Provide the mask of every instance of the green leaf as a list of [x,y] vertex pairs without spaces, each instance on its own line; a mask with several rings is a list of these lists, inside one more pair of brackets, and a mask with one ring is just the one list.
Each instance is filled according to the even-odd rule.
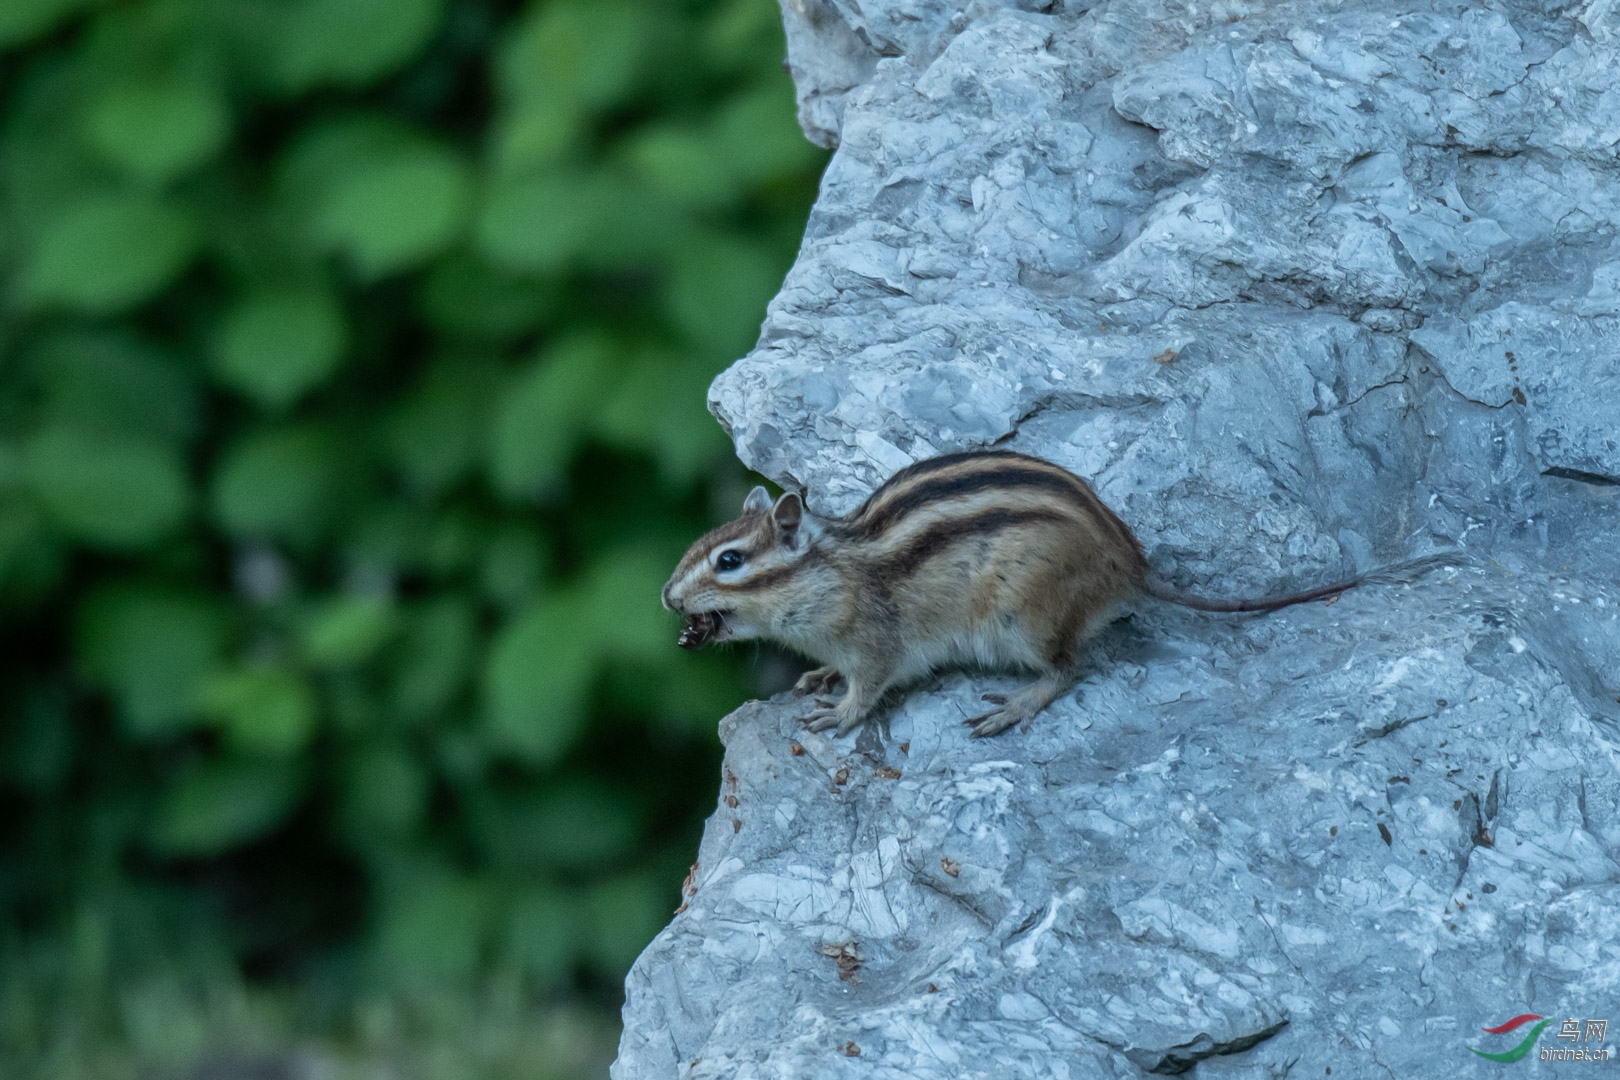
[[117,549],[144,547],[162,538],[183,522],[191,500],[184,461],[173,449],[147,441],[56,425],[41,432],[25,448],[25,466],[31,489],[52,520],[68,534],[96,546]]
[[493,159],[496,172],[503,175],[514,175],[536,171],[561,160],[586,137],[584,133],[586,118],[575,103],[561,97],[540,97],[519,102],[502,110],[492,127]]
[[617,792],[590,778],[570,777],[537,793],[487,793],[475,817],[479,841],[497,864],[520,873],[556,869],[575,875],[621,860],[632,851],[640,836],[642,825],[632,803],[623,792]]
[[33,797],[59,796],[70,777],[79,735],[67,697],[51,688],[33,688],[22,703],[11,705],[6,730],[0,730],[0,776]]
[[342,483],[343,449],[329,433],[321,428],[299,427],[256,432],[241,438],[225,451],[213,477],[212,492],[214,512],[225,531],[239,537],[267,536],[307,543],[325,532],[331,522]]
[[13,614],[27,612],[48,595],[61,579],[65,562],[62,546],[43,524],[41,511],[37,507],[19,502],[0,502],[0,603]]
[[646,45],[649,28],[646,7],[619,0],[555,0],[531,7],[529,15],[516,25],[496,55],[497,83],[504,98],[519,101],[557,99],[587,107],[601,107],[618,101],[633,85]]
[[412,572],[430,561],[428,552],[433,526],[427,507],[402,500],[371,503],[364,510],[357,510],[345,529],[342,544],[342,556],[355,568],[372,580],[361,589],[365,595],[379,596],[388,592],[390,577]]
[[290,10],[275,43],[279,45],[277,60],[281,81],[289,90],[300,91],[321,82],[353,86],[365,85],[397,69],[425,46],[441,18],[442,0],[300,0]]
[[306,215],[321,201],[324,192],[347,175],[372,163],[431,142],[420,130],[385,112],[338,113],[334,118],[321,117],[300,128],[277,164],[278,184],[282,194]]
[[395,713],[406,722],[420,721],[447,708],[466,684],[477,641],[477,614],[470,602],[460,596],[446,595],[425,603],[409,615],[406,628],[392,665],[390,699]]
[[173,857],[210,857],[266,835],[284,820],[296,803],[302,787],[302,770],[296,762],[273,759],[238,760],[230,759],[203,763],[190,769],[163,797],[148,837],[156,852]]
[[717,356],[734,357],[746,352],[757,339],[767,304],[779,287],[786,267],[760,244],[716,233],[693,237],[677,254],[667,302],[670,315],[691,341],[713,351]]
[[372,846],[374,829],[396,834],[410,833],[419,824],[425,814],[429,788],[428,776],[416,759],[398,744],[391,742],[367,743],[348,760],[341,789],[345,818],[354,837],[367,847]]
[[546,580],[551,567],[551,553],[543,536],[534,528],[520,524],[508,523],[501,526],[489,537],[479,578],[484,595],[497,606],[510,609],[528,602]]
[[189,726],[198,713],[200,688],[224,655],[228,626],[225,611],[216,599],[205,594],[152,587],[118,585],[96,591],[83,602],[78,615],[77,658],[85,680],[114,696],[124,731],[138,739],[165,737]]
[[659,662],[670,658],[673,624],[660,605],[660,591],[680,555],[649,545],[616,548],[590,564],[580,584],[589,621],[585,628],[601,651],[615,658]]
[[648,6],[616,0],[565,0],[531,7],[530,14],[513,28],[496,55],[496,76],[503,107],[493,128],[496,169],[508,174],[526,172],[558,160],[582,142],[590,114],[628,98],[647,54],[652,25]]
[[450,335],[493,341],[504,341],[537,328],[558,307],[560,289],[557,280],[516,276],[493,267],[481,259],[468,255],[444,258],[433,265],[421,290],[420,303],[425,317],[438,329]]
[[29,357],[42,387],[40,416],[45,427],[58,425],[168,443],[190,439],[198,429],[201,411],[197,387],[188,373],[172,355],[123,332],[96,332],[74,329],[46,336]]
[[495,489],[509,498],[534,498],[556,490],[562,483],[564,470],[601,399],[609,393],[616,373],[618,354],[613,342],[603,334],[583,333],[561,341],[519,375],[502,398],[492,427],[491,472]]
[[682,656],[679,663],[666,664],[652,674],[656,703],[649,703],[646,711],[657,714],[665,722],[705,739],[714,733],[718,719],[729,713],[758,692],[746,674],[734,663],[722,661],[717,653],[702,657]]
[[643,179],[692,207],[709,210],[725,206],[737,200],[741,193],[735,164],[713,141],[701,132],[667,126],[649,126],[629,139],[627,154],[632,165]]
[[657,191],[636,185],[605,169],[592,173],[562,173],[493,183],[475,224],[479,249],[495,264],[520,272],[553,273],[575,267],[607,271],[645,270],[660,265],[683,246],[690,228],[677,205],[661,197]]
[[328,290],[308,287],[274,287],[248,293],[227,313],[214,349],[214,368],[222,382],[262,405],[274,409],[286,408],[335,373],[347,344],[347,329],[342,308]]
[[729,442],[706,408],[707,388],[721,366],[698,352],[673,352],[658,350],[638,353],[598,415],[594,430],[609,444],[650,454],[664,478],[684,486],[701,476],[729,448]]
[[456,239],[465,220],[471,198],[471,177],[466,167],[450,149],[430,143],[365,160],[348,173],[331,179],[316,210],[313,226],[316,237],[327,249],[345,253],[365,277],[376,277],[412,266],[444,249]]
[[476,973],[483,945],[488,934],[493,905],[487,888],[477,881],[461,879],[415,881],[400,894],[386,902],[376,934],[373,956],[384,974],[397,984],[408,987],[441,989],[466,985]]
[[504,954],[521,967],[524,973],[544,986],[566,984],[590,923],[588,914],[573,893],[561,890],[530,887],[517,896],[512,905]]
[[780,58],[784,50],[781,15],[773,6],[749,0],[727,0],[713,8],[702,36],[707,57],[712,67],[727,71],[756,70],[779,82]]
[[480,554],[480,535],[484,527],[479,519],[462,507],[452,507],[431,524],[423,552],[425,565],[436,575],[443,577],[459,574],[476,564]]
[[567,174],[496,183],[488,193],[477,220],[477,239],[481,249],[493,263],[518,271],[555,272],[567,267],[603,229],[606,218],[616,210],[611,194],[593,188],[587,179]]
[[590,890],[588,904],[593,930],[590,947],[592,958],[606,971],[616,973],[627,971],[636,958],[668,920],[674,892],[651,874],[630,874],[602,884]]
[[809,142],[798,125],[793,90],[785,81],[772,80],[749,92],[732,97],[725,104],[715,124],[714,152],[738,180],[747,185],[755,185],[803,173],[825,159],[825,153]]
[[393,458],[408,482],[418,490],[437,494],[475,470],[488,438],[488,415],[500,384],[501,371],[495,364],[472,357],[451,357],[434,364],[394,415],[388,429],[388,444]]
[[72,203],[47,223],[22,277],[25,291],[36,306],[59,306],[94,315],[114,314],[145,301],[162,289],[189,264],[196,248],[196,231],[188,215],[143,194],[97,194]]
[[213,157],[224,144],[229,131],[229,114],[219,94],[202,84],[149,80],[109,87],[90,104],[86,118],[86,133],[92,145],[111,161],[144,180],[161,181],[181,173]]
[[0,5],[0,48],[7,48],[21,44],[48,31],[52,26],[74,12],[94,5],[99,0],[8,0]]
[[492,644],[484,674],[484,699],[487,736],[493,748],[535,765],[551,763],[568,750],[584,727],[590,686],[595,667],[586,613],[576,599],[566,596],[553,596],[539,602],[501,628]]
[[221,672],[210,677],[201,687],[200,698],[205,713],[221,727],[229,745],[239,752],[287,755],[302,749],[314,732],[318,716],[316,702],[302,677],[292,671],[266,667],[252,667]]
[[309,614],[301,630],[301,645],[305,658],[315,667],[348,667],[364,662],[381,647],[396,628],[397,618],[392,606],[383,600],[365,597],[340,597],[322,603]]

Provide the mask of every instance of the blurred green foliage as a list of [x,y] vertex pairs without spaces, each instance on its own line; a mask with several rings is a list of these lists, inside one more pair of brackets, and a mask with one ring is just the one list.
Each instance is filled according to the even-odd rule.
[[5,0],[0,12],[0,626],[0,1076],[117,1077],[221,1054],[312,1044],[413,1061],[420,1076],[571,1076],[604,1053],[624,969],[670,913],[715,783],[714,720],[751,692],[747,655],[680,654],[656,593],[687,541],[735,506],[746,486],[703,402],[708,380],[752,344],[765,305],[792,259],[823,159],[797,132],[774,0]]

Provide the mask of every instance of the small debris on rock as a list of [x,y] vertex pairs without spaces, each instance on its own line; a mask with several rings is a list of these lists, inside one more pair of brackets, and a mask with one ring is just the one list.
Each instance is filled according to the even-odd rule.
[[833,777],[833,783],[840,786],[847,783],[849,776],[849,769],[846,767],[842,767],[836,771]]
[[960,863],[948,857],[941,857],[940,862],[942,870],[948,875],[954,878],[958,876],[961,868]]
[[861,961],[857,951],[855,942],[825,943],[821,946],[822,954],[834,960],[839,972],[839,981],[859,983],[858,973]]
[[1383,822],[1379,822],[1377,826],[1379,834],[1387,846],[1392,846],[1392,835],[1389,829]]
[[899,769],[887,766],[882,766],[874,769],[874,775],[881,779],[897,780],[901,778],[902,773]]
[[695,897],[697,890],[695,876],[699,868],[699,862],[693,862],[681,886],[680,892],[683,898],[681,904],[673,913],[677,915],[687,910],[691,898]]
[[794,742],[789,745],[790,752],[792,756],[802,756],[805,752],[804,747],[800,744]]

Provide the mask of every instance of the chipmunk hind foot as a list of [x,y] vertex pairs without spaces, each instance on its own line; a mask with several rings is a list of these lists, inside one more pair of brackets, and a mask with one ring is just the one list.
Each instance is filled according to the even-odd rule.
[[1072,684],[1073,677],[1065,672],[1055,672],[1043,676],[1010,695],[984,694],[984,700],[997,704],[996,708],[965,720],[964,724],[972,727],[971,738],[985,738],[995,736],[1016,725],[1023,731],[1027,731],[1033,719]]
[[812,732],[822,732],[836,727],[835,737],[843,737],[865,720],[868,711],[849,707],[849,698],[847,697],[836,705],[820,704],[809,713],[799,718],[799,722]]

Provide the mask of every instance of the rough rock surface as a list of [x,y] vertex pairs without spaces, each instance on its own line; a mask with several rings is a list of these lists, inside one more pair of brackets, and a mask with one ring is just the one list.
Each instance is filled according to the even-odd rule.
[[1192,1069],[1204,1077],[1496,1076],[1468,1047],[1504,1052],[1526,1032],[1479,1032],[1524,1011],[1555,1018],[1545,1048],[1565,1018],[1620,1020],[1620,73],[1620,3],[1387,2],[783,0],[802,119],[810,137],[837,146],[798,261],[772,305],[757,349],[715,381],[711,403],[746,462],[832,512],[844,512],[900,466],[940,451],[996,444],[1038,453],[1083,474],[1138,532],[1156,568],[1186,589],[1230,596],[1302,586],[1407,555],[1458,547],[1457,565],[1406,586],[1379,586],[1261,618],[1215,617],[1147,604],[1096,640],[1085,679],[1024,732],[971,742],[959,721],[1012,676],[950,674],[911,692],[881,722],[841,741],[802,732],[793,699],[749,705],[721,723],[727,763],[686,906],[631,971],[617,1077],[1124,1077]]

